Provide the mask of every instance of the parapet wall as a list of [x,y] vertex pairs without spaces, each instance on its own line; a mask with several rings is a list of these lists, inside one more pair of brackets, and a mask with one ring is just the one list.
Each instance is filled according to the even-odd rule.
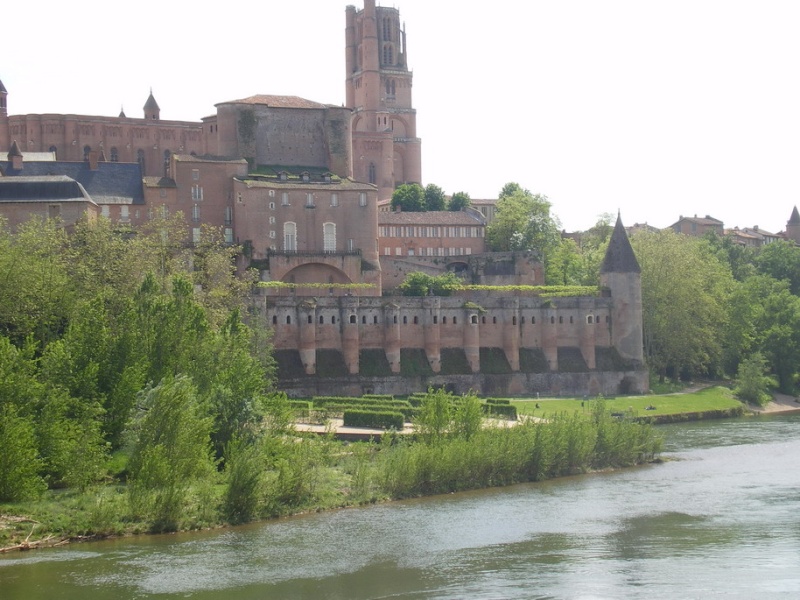
[[[508,394],[523,394],[535,389],[549,393],[563,388],[566,393],[617,393],[621,385],[645,392],[647,376],[639,374],[642,365],[619,360],[611,372],[598,362],[598,354],[613,349],[613,298],[588,296],[545,299],[538,297],[502,297],[497,294],[473,294],[454,297],[271,297],[266,299],[266,314],[274,329],[273,343],[277,352],[297,350],[295,379],[310,381],[291,383],[292,376],[281,376],[281,388],[305,390],[327,370],[322,386],[370,385],[381,393],[408,393],[401,390],[418,391],[417,385],[451,385],[482,390],[498,387]],[[455,373],[443,367],[443,357],[456,351],[464,367]],[[414,357],[428,384],[414,382],[408,367]],[[570,355],[580,366],[576,372],[564,373]],[[533,353],[542,366],[537,373],[528,372]],[[374,378],[376,360],[385,365],[380,377]],[[502,365],[497,373],[486,372],[489,363]],[[332,369],[328,361],[341,361],[341,369]]]

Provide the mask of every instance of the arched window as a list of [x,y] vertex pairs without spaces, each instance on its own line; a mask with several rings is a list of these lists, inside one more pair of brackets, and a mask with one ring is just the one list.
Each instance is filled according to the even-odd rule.
[[442,325],[447,324],[447,318],[448,317],[444,316],[442,318]]
[[112,147],[110,150],[110,158],[111,162],[118,162],[119,160],[119,156],[117,147]]
[[336,318],[337,317],[333,316],[331,318],[331,323],[334,324],[336,323]]
[[57,160],[57,148],[55,145],[51,145],[49,148],[49,152],[51,152],[55,155]]
[[319,324],[324,324],[324,319],[323,315],[320,315],[319,318]]
[[350,318],[350,324],[355,324],[357,323],[357,319],[355,315],[351,315]]
[[415,325],[418,324],[418,317],[416,316],[413,317],[413,322]]
[[555,324],[555,317],[553,316],[550,317],[550,322],[551,324]]
[[375,184],[377,179],[376,174],[376,167],[374,163],[370,163],[368,169],[368,179],[369,183],[374,184]]
[[518,317],[514,316],[512,318],[512,325],[516,325],[517,323],[517,318]]
[[494,317],[492,319],[493,324],[496,324],[497,323],[497,319],[498,318]]
[[472,315],[471,318],[471,323],[474,324],[478,324],[478,319],[477,315]]
[[453,319],[453,323],[454,325],[457,324],[457,317],[454,316]]
[[324,252],[336,252],[336,224],[332,222],[327,222],[323,224],[323,248]]
[[272,319],[272,323],[273,325],[277,325],[277,315],[273,315]]
[[308,315],[307,320],[308,324],[312,324],[313,322],[312,316],[310,315]]
[[592,324],[593,322],[593,318],[591,315],[587,317],[587,322],[588,324]]
[[389,66],[394,65],[394,57],[393,48],[391,44],[386,44],[383,48],[383,64]]
[[91,152],[91,148],[89,145],[85,145],[83,149],[83,155],[84,153],[83,159],[84,161],[88,161],[89,157],[89,153]]
[[291,316],[287,315],[286,318],[286,324],[291,324]]
[[397,324],[398,323],[398,319],[396,315],[393,318],[393,324]]
[[366,323],[366,315],[362,315],[362,319],[361,322],[364,326]]
[[284,224],[284,251],[289,252],[293,252],[297,251],[297,228],[296,223],[291,221]]

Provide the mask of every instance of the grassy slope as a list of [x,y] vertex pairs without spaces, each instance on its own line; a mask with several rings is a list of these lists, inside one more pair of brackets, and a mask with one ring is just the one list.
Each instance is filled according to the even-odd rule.
[[[617,398],[605,398],[605,403],[612,412],[625,412],[631,410],[638,416],[655,416],[730,409],[741,406],[741,402],[736,399],[728,388],[717,386],[688,393],[661,395],[629,396]],[[517,407],[519,415],[531,415],[539,417],[565,412],[589,411],[593,400],[545,398],[535,399],[512,399],[512,403]],[[649,406],[654,406],[655,410],[644,410]],[[537,402],[541,408],[536,408]]]

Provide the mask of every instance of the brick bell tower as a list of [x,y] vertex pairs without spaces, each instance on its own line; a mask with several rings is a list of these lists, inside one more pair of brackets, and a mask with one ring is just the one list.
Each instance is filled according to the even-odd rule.
[[408,67],[405,29],[401,27],[399,9],[386,7],[376,7],[375,0],[364,0],[364,9],[358,12],[353,5],[346,8],[346,107],[353,109],[352,136],[353,151],[352,158],[354,178],[358,181],[373,183],[378,187],[378,200],[390,199],[396,186],[405,183],[421,183],[421,142],[416,133],[416,112],[412,105],[412,73]]
[[9,120],[8,116],[7,101],[8,93],[1,80],[0,83],[0,154],[7,152],[10,147]]

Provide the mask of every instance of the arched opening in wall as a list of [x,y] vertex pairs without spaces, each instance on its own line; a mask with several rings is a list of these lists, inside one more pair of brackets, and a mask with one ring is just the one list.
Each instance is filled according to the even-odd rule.
[[474,324],[478,324],[478,319],[477,315],[472,315],[471,318],[471,323]]
[[314,323],[313,322],[313,319],[311,315],[308,315],[307,319],[307,323],[310,324]]
[[492,317],[492,322],[493,324],[497,324],[497,319],[496,317]]
[[361,322],[362,325],[366,325],[367,319],[366,320],[366,315],[362,315]]
[[486,317],[484,316],[481,317],[481,322],[482,324],[486,324]]
[[592,324],[593,322],[593,316],[589,315],[587,318],[587,322],[588,324]]
[[455,326],[457,323],[457,318],[455,315],[452,320],[452,322]]
[[359,116],[353,119],[352,130],[355,132],[362,132],[367,131],[366,123],[363,118],[363,117]]
[[336,224],[332,222],[325,222],[323,225],[323,251],[327,253],[335,253],[337,248],[336,239]]
[[393,324],[397,324],[398,322],[398,317],[395,315],[393,318]]
[[460,261],[454,261],[448,263],[446,267],[448,271],[458,275],[464,274],[469,270],[469,266],[466,262]]
[[272,319],[272,323],[273,325],[277,325],[278,319],[277,315],[273,315]]
[[377,316],[373,316],[373,324],[378,324],[378,318]]
[[113,162],[119,162],[119,157],[118,148],[113,146],[110,150],[110,161]]
[[[345,273],[333,266],[319,263],[306,263],[298,266],[281,275],[276,273],[277,279],[285,283],[293,283],[297,285],[294,293],[300,296],[315,296],[320,295],[319,284],[348,284],[352,283]],[[333,294],[334,286],[328,289],[329,294]],[[316,287],[306,286],[302,284],[316,284]]]
[[349,320],[350,324],[356,324],[357,322],[357,317],[354,315],[350,315],[350,316]]
[[512,318],[512,325],[517,325],[517,318],[518,317],[514,316]]
[[55,145],[51,145],[49,148],[49,152],[53,153],[55,155],[56,161],[58,157],[57,154],[57,148]]
[[286,318],[286,324],[289,325],[291,324],[291,316],[287,315]]
[[324,317],[325,316],[321,315],[319,317],[319,323],[320,325],[324,324]]
[[368,168],[368,182],[371,184],[376,184],[377,180],[376,165],[371,162]]
[[331,324],[336,324],[336,318],[337,317],[333,316],[331,318]]
[[88,162],[89,158],[89,154],[91,151],[91,146],[87,145],[83,147],[83,160]]
[[413,324],[418,324],[418,316],[414,316],[413,319]]
[[403,323],[405,326],[408,322],[408,320],[407,316],[403,316]]

